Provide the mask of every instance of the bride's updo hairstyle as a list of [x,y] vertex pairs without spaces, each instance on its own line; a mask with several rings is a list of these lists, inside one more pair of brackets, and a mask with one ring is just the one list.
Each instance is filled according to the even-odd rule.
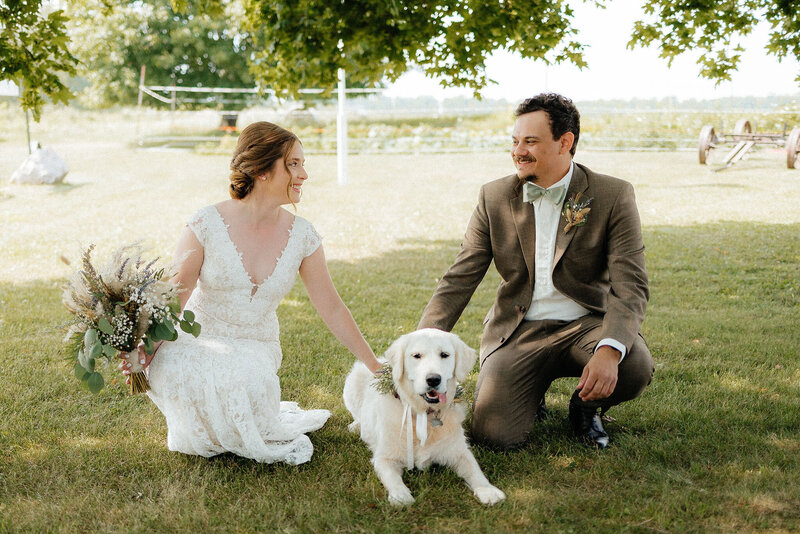
[[[293,146],[298,140],[297,136],[288,130],[269,122],[260,121],[251,124],[242,130],[237,143],[230,166],[231,170],[229,190],[231,197],[235,199],[243,199],[251,192],[258,177],[273,170],[276,163],[280,161],[285,166],[285,161]],[[291,185],[287,183],[287,196]]]

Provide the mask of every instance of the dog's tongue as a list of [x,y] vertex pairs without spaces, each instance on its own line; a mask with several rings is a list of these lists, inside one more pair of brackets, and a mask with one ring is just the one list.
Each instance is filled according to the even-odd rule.
[[446,402],[447,397],[446,396],[446,392],[442,393],[437,393],[438,399],[441,404],[445,404]]

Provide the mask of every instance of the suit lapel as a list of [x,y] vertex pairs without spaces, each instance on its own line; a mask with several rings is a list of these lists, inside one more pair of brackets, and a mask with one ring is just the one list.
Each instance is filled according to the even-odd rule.
[[[565,216],[560,215],[556,238],[553,265],[553,269],[557,265],[576,232],[580,228],[573,228],[567,233],[563,232],[567,222]],[[588,182],[586,174],[582,168],[575,164],[572,178],[565,197],[565,204],[567,199],[574,198],[579,192],[584,193],[588,187]]]
[[515,190],[516,196],[509,198],[509,203],[524,258],[529,274],[529,279],[531,286],[533,283],[533,277],[535,262],[535,212],[532,204],[522,201],[522,187],[517,186]]

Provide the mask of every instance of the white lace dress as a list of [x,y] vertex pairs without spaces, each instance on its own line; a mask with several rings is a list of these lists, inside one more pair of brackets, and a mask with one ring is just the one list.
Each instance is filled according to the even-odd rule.
[[276,310],[281,300],[293,285],[302,260],[318,248],[321,240],[309,221],[296,216],[290,229],[287,245],[277,260],[273,273],[262,283],[254,287],[224,221],[215,206],[208,206],[195,213],[188,224],[204,247],[204,259],[197,286],[186,305],[203,327],[199,338],[181,333],[177,341],[163,344],[150,365],[148,376],[152,389],[148,394],[166,418],[168,429],[168,449],[207,457],[227,452],[269,463],[281,461],[296,465],[307,461],[312,457],[313,445],[305,433],[321,428],[331,414],[326,410],[301,410],[296,403],[280,402],[281,392],[277,373],[282,359]]

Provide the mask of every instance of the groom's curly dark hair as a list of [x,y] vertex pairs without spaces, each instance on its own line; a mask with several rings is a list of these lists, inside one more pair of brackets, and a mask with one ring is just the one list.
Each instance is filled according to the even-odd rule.
[[554,93],[541,93],[522,102],[515,111],[515,117],[537,111],[544,111],[549,115],[551,131],[554,140],[560,139],[563,134],[569,131],[574,134],[574,140],[570,152],[574,156],[580,133],[580,113],[570,98]]

